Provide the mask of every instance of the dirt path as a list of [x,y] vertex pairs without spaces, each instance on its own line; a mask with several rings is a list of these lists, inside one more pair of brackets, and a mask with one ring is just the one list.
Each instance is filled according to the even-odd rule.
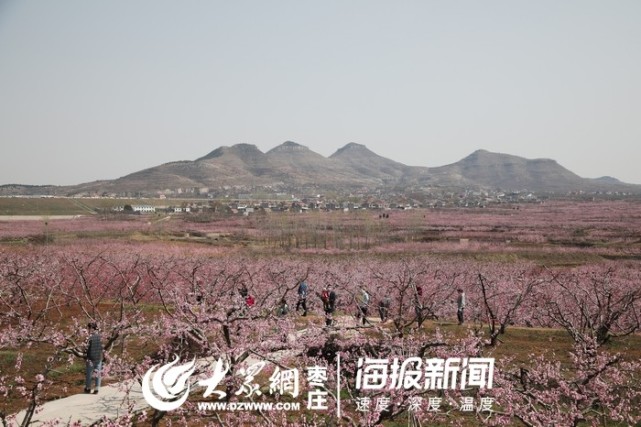
[[[98,395],[88,394],[78,394],[45,403],[42,408],[33,417],[30,425],[38,426],[44,423],[59,420],[64,426],[78,421],[82,425],[90,425],[103,418],[112,419],[129,412],[129,407],[136,411],[144,410],[148,406],[143,397],[140,384],[134,383],[129,385],[121,384],[114,384],[101,387]],[[25,416],[25,410],[16,415],[15,424],[20,426]]]

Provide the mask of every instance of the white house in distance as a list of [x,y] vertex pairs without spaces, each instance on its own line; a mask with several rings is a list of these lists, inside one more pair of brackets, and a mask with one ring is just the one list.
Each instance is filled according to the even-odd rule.
[[155,213],[156,210],[154,206],[146,205],[132,205],[132,208],[134,212],[145,213]]
[[[147,205],[131,205],[132,211],[134,212],[143,214],[144,213],[155,213],[157,209],[153,206]],[[124,206],[119,206],[112,208],[113,211],[120,212],[124,212]]]

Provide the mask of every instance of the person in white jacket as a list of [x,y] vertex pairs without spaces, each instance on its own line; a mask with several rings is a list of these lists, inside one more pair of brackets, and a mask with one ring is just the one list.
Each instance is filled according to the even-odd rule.
[[368,312],[370,298],[369,294],[364,287],[361,287],[359,295],[356,297],[357,307],[358,305],[357,318],[362,319],[362,324],[364,325],[368,322],[366,317]]

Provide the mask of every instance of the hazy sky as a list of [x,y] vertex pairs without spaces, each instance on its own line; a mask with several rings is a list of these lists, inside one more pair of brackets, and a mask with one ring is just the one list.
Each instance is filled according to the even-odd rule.
[[479,148],[530,158],[551,158],[583,177],[613,176],[627,182],[641,184],[641,0],[620,1],[556,0],[455,1],[299,0],[285,1],[39,0],[0,1],[0,184],[74,184],[100,179],[110,179],[173,160],[193,160],[221,146],[251,142],[264,152],[290,139],[327,157],[350,141],[362,144],[382,156],[413,166],[438,166],[454,163]]

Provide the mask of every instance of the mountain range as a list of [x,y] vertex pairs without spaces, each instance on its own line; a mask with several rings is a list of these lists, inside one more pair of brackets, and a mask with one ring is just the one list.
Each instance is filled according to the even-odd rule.
[[524,191],[554,193],[566,193],[572,191],[641,193],[641,185],[626,184],[610,177],[594,179],[582,178],[550,159],[527,159],[517,156],[478,150],[456,163],[438,167],[408,166],[378,155],[361,144],[349,143],[327,158],[298,143],[288,141],[264,153],[252,144],[239,144],[219,147],[204,156],[192,161],[176,161],[135,172],[113,180],[98,181],[70,186],[40,186],[8,185],[0,186],[0,195],[31,194],[78,195],[155,195],[195,189],[216,193],[230,188],[254,190],[260,188],[288,192],[312,188],[316,191],[351,191],[367,189],[378,189],[382,191],[400,191],[441,188],[464,188],[505,191]]

